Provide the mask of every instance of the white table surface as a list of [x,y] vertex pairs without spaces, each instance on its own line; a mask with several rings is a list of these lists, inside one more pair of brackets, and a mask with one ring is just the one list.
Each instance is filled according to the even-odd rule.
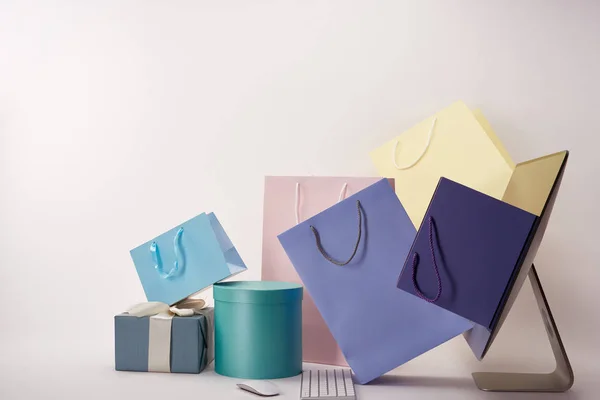
[[[214,372],[213,364],[200,374],[181,374],[122,372],[114,370],[112,344],[108,342],[76,342],[64,340],[32,341],[25,337],[10,344],[5,342],[0,345],[0,400],[74,399],[83,400],[107,399],[114,400],[158,400],[227,399],[251,400],[260,398],[237,388],[236,384],[244,380],[220,376]],[[570,392],[559,394],[486,393],[478,390],[463,365],[443,366],[433,370],[429,376],[425,375],[428,368],[420,368],[418,359],[367,385],[355,385],[358,400],[389,400],[420,399],[427,400],[514,399],[593,400],[598,398],[597,377],[582,371],[576,375],[576,384]],[[277,399],[299,399],[300,376],[272,381],[280,388],[281,394]],[[325,368],[315,364],[305,364],[304,368]]]

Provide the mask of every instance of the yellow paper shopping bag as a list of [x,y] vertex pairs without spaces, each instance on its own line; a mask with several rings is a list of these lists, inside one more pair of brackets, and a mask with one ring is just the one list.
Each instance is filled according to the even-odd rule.
[[373,151],[370,155],[380,175],[391,178],[395,178],[397,194],[414,225],[418,228],[429,204],[439,179],[443,176],[498,199],[502,198],[514,168],[513,162],[481,113],[471,111],[463,102],[457,102],[423,121],[402,134]]

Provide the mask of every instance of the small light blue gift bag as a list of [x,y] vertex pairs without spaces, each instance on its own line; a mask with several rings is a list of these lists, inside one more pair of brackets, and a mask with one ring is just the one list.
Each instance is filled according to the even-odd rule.
[[202,213],[155,238],[135,248],[130,252],[148,301],[157,301],[169,304],[173,304],[222,280],[246,270],[245,264],[214,213]]

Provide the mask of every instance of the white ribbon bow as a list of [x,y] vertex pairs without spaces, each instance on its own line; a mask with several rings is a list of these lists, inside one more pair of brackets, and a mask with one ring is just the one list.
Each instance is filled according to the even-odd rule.
[[137,317],[152,316],[157,315],[162,313],[167,314],[171,313],[182,317],[191,316],[200,311],[206,307],[206,302],[202,299],[185,299],[173,306],[170,306],[165,303],[159,302],[147,302],[134,305],[126,312],[129,314]]
[[[149,302],[137,304],[131,307],[126,313],[138,317],[144,317],[149,316],[148,367],[148,372],[171,372],[170,363],[171,334],[172,322],[173,316],[187,317],[199,314],[206,306],[206,302],[201,299],[185,299],[173,306],[160,302]],[[206,322],[210,325],[210,321]]]

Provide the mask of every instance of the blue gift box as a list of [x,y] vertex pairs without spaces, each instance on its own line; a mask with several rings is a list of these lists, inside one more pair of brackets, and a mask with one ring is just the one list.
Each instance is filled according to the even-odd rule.
[[172,316],[161,314],[153,316],[139,317],[125,313],[115,316],[115,369],[121,371],[192,373],[199,373],[214,359],[214,313],[212,308],[208,308],[195,315],[186,317]]
[[130,252],[148,301],[156,301],[168,304],[173,304],[222,280],[243,271],[248,269],[214,213],[202,213],[155,238],[135,248]]

